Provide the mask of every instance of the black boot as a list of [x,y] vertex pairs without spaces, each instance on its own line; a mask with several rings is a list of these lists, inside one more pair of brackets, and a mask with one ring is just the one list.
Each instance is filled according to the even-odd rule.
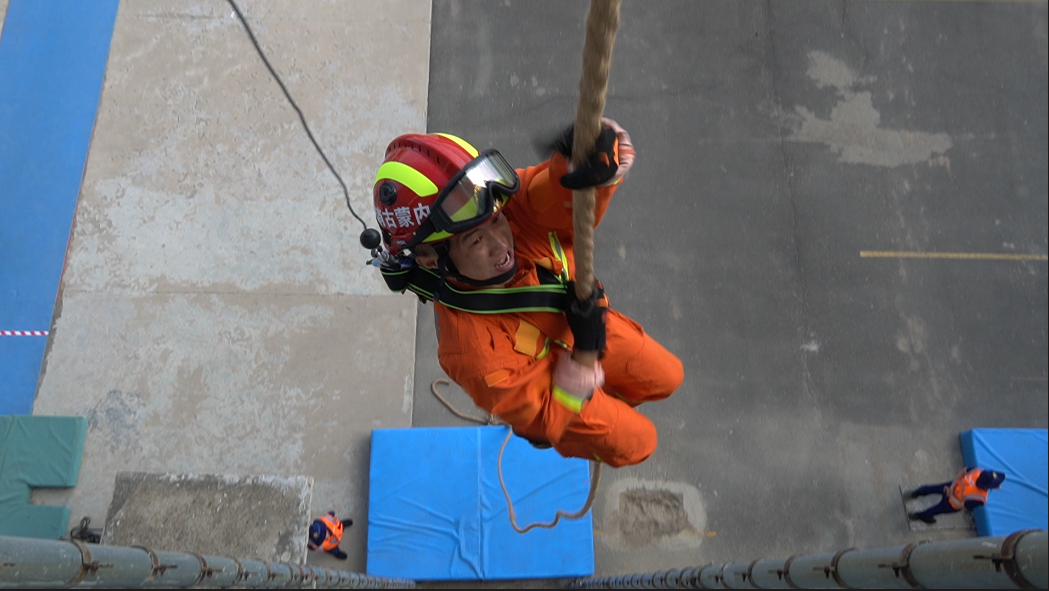
[[543,450],[550,449],[553,447],[548,441],[536,439],[529,438],[522,435],[514,431],[515,435],[524,439],[532,446],[537,449]]
[[348,556],[346,553],[339,548],[332,549],[328,552],[338,559],[342,560],[346,560]]
[[353,525],[353,520],[351,519],[342,519],[341,522],[344,527],[349,527]]
[[537,449],[543,450],[550,449],[554,446],[548,442],[543,440],[534,439],[525,437],[518,435],[524,439],[532,446]]
[[936,520],[933,516],[926,516],[920,513],[914,513],[909,513],[908,515],[909,519],[914,520],[920,520],[927,524],[935,524]]

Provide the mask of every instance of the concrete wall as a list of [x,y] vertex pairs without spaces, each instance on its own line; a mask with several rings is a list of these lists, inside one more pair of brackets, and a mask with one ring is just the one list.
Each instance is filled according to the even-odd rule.
[[[99,526],[106,516],[117,471],[312,476],[314,513],[332,510],[362,525],[348,530],[343,547],[352,557],[342,567],[363,571],[370,430],[411,425],[416,302],[387,292],[357,241],[362,225],[349,214],[340,186],[310,143],[295,113],[271,77],[228,3],[221,0],[123,0],[119,9],[103,92],[83,183],[65,273],[34,414],[82,415],[90,420],[79,484],[70,491],[37,491],[34,500],[69,504],[74,523],[87,515]],[[372,225],[370,183],[387,141],[399,133],[425,129],[431,4],[426,1],[240,0],[239,4],[267,56],[304,112],[315,136],[346,183],[354,209]]]

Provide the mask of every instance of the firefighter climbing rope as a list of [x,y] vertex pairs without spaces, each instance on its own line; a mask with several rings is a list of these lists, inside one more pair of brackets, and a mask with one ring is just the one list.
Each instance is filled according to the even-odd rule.
[[[620,0],[591,0],[586,23],[579,97],[574,125],[572,163],[578,169],[595,150],[598,136],[602,128],[602,119],[613,46],[619,23]],[[575,243],[576,281],[576,296],[581,300],[589,299],[592,291],[594,279],[593,256],[596,195],[595,187],[573,191],[573,220]],[[590,491],[582,508],[574,513],[558,510],[553,521],[546,523],[533,523],[522,528],[517,523],[512,501],[503,477],[502,458],[513,431],[509,430],[500,450],[498,461],[498,476],[508,507],[508,516],[515,531],[522,534],[534,528],[554,528],[561,519],[578,519],[590,512],[600,482],[601,462],[592,460]],[[431,385],[431,392],[458,417],[484,424],[506,424],[489,415],[483,419],[467,415],[454,408],[437,390],[438,384],[450,384],[447,380],[438,378]]]
[[[586,23],[579,97],[574,125],[572,163],[578,170],[596,148],[598,136],[602,129],[602,119],[612,50],[619,21],[620,0],[591,0]],[[595,218],[596,190],[592,187],[573,192],[573,221],[576,250],[576,295],[581,300],[589,299],[594,284],[593,254],[593,237]],[[373,247],[378,244],[378,231],[369,229],[364,221],[353,209],[346,185],[315,139],[302,112],[263,52],[252,30],[234,0],[226,0],[243,26],[258,54],[297,114],[310,141],[340,185],[349,211],[363,225],[362,244]],[[513,528],[520,534],[537,527],[550,528],[556,526],[560,519],[579,519],[590,511],[599,485],[601,462],[592,461],[590,492],[582,508],[572,514],[559,509],[551,523],[534,523],[522,528],[517,525],[513,503],[502,476],[502,457],[513,431],[510,429],[499,453],[499,478],[508,506],[508,514]],[[505,424],[492,415],[482,418],[469,416],[456,410],[437,390],[437,385],[448,381],[439,379],[431,383],[431,390],[452,412],[464,419],[486,424]]]

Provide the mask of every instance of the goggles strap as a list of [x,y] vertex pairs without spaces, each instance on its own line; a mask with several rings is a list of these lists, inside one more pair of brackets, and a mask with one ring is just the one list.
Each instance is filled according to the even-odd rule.
[[[402,250],[412,250],[417,246],[424,243],[425,239],[427,238],[437,231],[433,221],[429,216],[420,224],[411,241],[402,248]],[[432,245],[436,247],[438,243]]]

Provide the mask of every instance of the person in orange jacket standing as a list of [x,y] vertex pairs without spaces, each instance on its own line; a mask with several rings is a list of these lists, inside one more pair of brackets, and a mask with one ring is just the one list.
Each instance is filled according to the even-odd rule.
[[390,142],[376,176],[373,198],[383,246],[371,250],[388,286],[395,291],[410,289],[426,301],[434,299],[439,361],[445,372],[470,395],[478,406],[509,424],[515,433],[538,447],[553,447],[563,456],[597,460],[615,467],[641,463],[657,448],[657,432],[651,421],[635,409],[640,404],[669,397],[684,381],[683,364],[628,317],[611,308],[599,282],[587,302],[575,298],[572,190],[596,187],[595,225],[600,222],[618,185],[633,163],[634,151],[628,134],[615,122],[606,118],[593,155],[576,170],[570,170],[572,128],[559,136],[550,159],[536,166],[515,171],[496,150],[479,151],[465,140],[448,134],[406,134]]
[[308,548],[311,550],[328,552],[340,560],[345,560],[347,555],[340,547],[345,527],[350,527],[354,522],[350,519],[337,519],[333,510],[314,520],[309,529],[308,536]]
[[999,489],[1005,479],[1005,473],[979,468],[964,468],[953,481],[922,486],[910,492],[908,496],[912,498],[936,494],[942,495],[939,503],[923,511],[909,513],[908,517],[913,520],[920,520],[929,524],[936,523],[935,515],[958,512],[964,509],[972,510],[985,504],[990,490]]

